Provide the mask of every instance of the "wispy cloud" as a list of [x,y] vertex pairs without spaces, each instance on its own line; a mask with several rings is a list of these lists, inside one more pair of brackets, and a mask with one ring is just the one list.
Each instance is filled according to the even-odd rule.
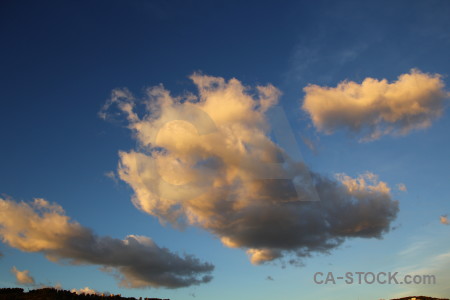
[[[439,250],[442,244],[442,240],[437,240],[434,238],[425,237],[421,242],[412,244],[406,249],[399,253],[399,261],[401,261],[405,252],[408,253],[409,259],[413,261],[414,263],[395,270],[402,275],[413,275],[425,276],[432,275],[436,280],[435,284],[412,284],[399,286],[400,292],[395,296],[398,297],[417,294],[426,294],[435,295],[435,297],[443,297],[448,296],[450,289],[447,283],[450,279],[448,271],[450,267],[450,253],[448,250]],[[437,248],[435,244],[439,245]]]
[[292,255],[296,258],[308,256],[313,252],[328,252],[351,237],[379,238],[387,231],[398,210],[398,203],[392,199],[389,187],[370,172],[354,178],[342,174],[336,178],[329,178],[313,172],[302,162],[291,157],[288,151],[272,141],[270,135],[271,125],[267,116],[275,106],[281,94],[273,85],[259,86],[254,89],[245,86],[235,78],[227,81],[223,78],[196,74],[190,77],[198,88],[199,96],[174,97],[162,85],[148,89],[144,100],[138,100],[127,90],[114,90],[101,115],[108,119],[108,110],[121,111],[139,144],[139,149],[120,153],[119,176],[134,189],[133,203],[136,207],[177,227],[188,225],[198,226],[218,236],[225,246],[245,249],[253,263],[258,264]]
[[412,243],[407,246],[409,247],[407,247],[400,252],[399,253],[400,256],[414,256],[419,254],[423,252],[430,246],[431,242],[428,240],[417,240]]
[[366,77],[361,84],[351,81],[343,81],[336,87],[324,87],[316,85],[309,85],[303,89],[306,94],[303,102],[302,109],[309,114],[313,123],[317,130],[330,134],[339,129],[345,129],[362,136],[361,141],[375,140],[384,135],[405,135],[413,130],[430,127],[432,122],[442,115],[445,107],[445,100],[450,94],[444,90],[444,84],[440,75],[423,73],[418,70],[413,70],[409,73],[400,75],[397,81],[390,83],[385,79],[381,80]]
[[114,183],[118,184],[118,178],[115,172],[113,171],[109,171],[104,173],[105,176],[113,181],[114,181]]
[[402,192],[407,192],[407,188],[405,184],[401,183],[400,183],[396,185],[398,190]]
[[317,142],[307,137],[308,136],[301,135],[301,138],[305,145],[316,155],[318,154],[318,147]]
[[11,271],[14,275],[18,284],[25,285],[34,285],[35,283],[35,281],[33,277],[29,274],[29,270],[24,270],[22,271],[18,270],[14,265],[11,270]]
[[374,42],[373,34],[370,41],[361,42],[361,40],[351,43],[345,43],[345,45],[338,45],[330,51],[330,47],[327,46],[327,42],[325,36],[329,34],[329,27],[326,31],[318,36],[317,35],[307,41],[299,41],[299,44],[294,48],[290,58],[289,68],[285,75],[285,84],[306,84],[312,73],[315,74],[315,78],[322,82],[331,82],[347,65],[355,62],[366,49],[370,48],[369,44]]
[[[31,203],[22,202],[18,203],[11,200],[0,199],[0,236],[5,243],[20,250],[28,252],[42,252],[50,261],[67,261],[72,264],[87,264],[103,266],[120,280],[120,285],[128,288],[159,287],[177,288],[209,282],[212,277],[208,274],[213,270],[214,266],[208,263],[203,263],[191,255],[180,256],[170,251],[166,248],[159,247],[152,239],[143,236],[129,235],[123,240],[112,238],[108,236],[101,237],[96,235],[89,229],[70,219],[65,213],[62,207],[56,204],[51,204],[43,199],[36,199]],[[25,278],[28,273],[17,273]]]

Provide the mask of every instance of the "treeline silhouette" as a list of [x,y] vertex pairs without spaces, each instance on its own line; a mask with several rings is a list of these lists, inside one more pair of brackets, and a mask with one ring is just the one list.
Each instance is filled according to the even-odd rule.
[[[44,288],[32,290],[26,292],[21,288],[0,288],[0,300],[73,300],[85,299],[94,300],[138,300],[133,297],[123,297],[120,295],[109,295],[81,294],[77,294],[70,291],[52,288]],[[140,297],[139,300],[167,300],[171,299],[167,299]]]
[[393,299],[390,300],[408,300],[412,299],[421,300],[450,300],[447,298],[438,298],[423,296],[412,296],[408,297],[405,297]]

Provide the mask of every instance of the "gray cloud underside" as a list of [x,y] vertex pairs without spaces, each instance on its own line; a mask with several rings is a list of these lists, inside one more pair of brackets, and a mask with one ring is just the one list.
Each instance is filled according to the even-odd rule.
[[177,288],[209,282],[212,278],[209,273],[214,269],[213,265],[203,262],[191,255],[179,256],[166,248],[160,247],[148,237],[129,235],[123,240],[106,236],[102,237],[96,235],[92,231],[69,219],[60,206],[49,203],[42,199],[37,199],[31,204],[0,199],[0,236],[4,243],[23,251],[30,252],[42,252],[49,260],[65,262],[72,264],[89,264],[102,266],[103,270],[110,272],[120,279],[120,285],[131,288],[150,287],[158,287]]

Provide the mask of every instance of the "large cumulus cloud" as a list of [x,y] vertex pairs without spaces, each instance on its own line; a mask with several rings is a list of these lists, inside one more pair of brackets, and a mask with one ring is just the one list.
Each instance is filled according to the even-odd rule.
[[[36,199],[31,204],[23,202],[17,202],[0,198],[0,237],[4,243],[23,251],[30,252],[41,252],[49,259],[53,261],[67,261],[72,264],[90,264],[102,266],[103,270],[110,272],[120,279],[120,285],[131,288],[158,287],[178,288],[207,282],[211,280],[209,273],[214,269],[213,265],[201,262],[191,255],[179,256],[165,248],[160,247],[151,239],[143,236],[129,235],[123,240],[112,238],[107,236],[101,237],[96,235],[90,230],[71,220],[64,212],[61,206],[50,203],[43,199]],[[26,279],[27,273],[16,271],[18,280]]]
[[[284,257],[293,260],[318,252],[328,252],[342,243],[345,239],[354,237],[379,238],[387,231],[398,210],[398,203],[391,198],[390,188],[373,174],[367,173],[353,179],[343,174],[329,178],[313,172],[300,160],[293,157],[288,150],[292,145],[280,146],[290,128],[278,129],[275,138],[267,117],[274,108],[281,93],[271,85],[248,88],[235,78],[228,81],[222,78],[195,74],[190,77],[198,89],[198,96],[173,97],[162,85],[148,89],[144,99],[137,99],[127,90],[114,90],[102,113],[102,117],[108,117],[108,112],[117,108],[127,117],[128,125],[139,144],[136,150],[121,152],[118,173],[121,179],[128,183],[134,191],[133,202],[138,208],[158,218],[161,222],[179,226],[193,225],[201,227],[217,236],[225,246],[246,249],[252,263],[259,264]],[[283,123],[281,118],[274,123]]]
[[397,81],[390,83],[385,79],[381,80],[366,78],[360,84],[352,81],[343,81],[335,87],[324,87],[316,85],[309,85],[304,88],[305,95],[302,109],[308,113],[313,123],[318,130],[327,133],[332,133],[339,129],[345,129],[361,135],[361,140],[369,141],[377,139],[384,135],[392,134],[397,135],[404,135],[415,129],[427,128],[443,113],[446,104],[444,100],[450,96],[444,89],[444,83],[440,75],[423,73],[414,69],[409,73],[400,75]]

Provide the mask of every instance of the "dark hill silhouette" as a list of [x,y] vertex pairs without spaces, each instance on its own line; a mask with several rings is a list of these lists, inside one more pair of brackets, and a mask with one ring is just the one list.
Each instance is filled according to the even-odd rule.
[[423,296],[408,296],[410,297],[406,297],[391,299],[392,300],[410,300],[415,298],[417,300],[450,300],[447,298],[438,298]]
[[[152,298],[146,297],[141,297],[137,299],[133,297],[123,297],[120,295],[107,295],[77,294],[70,291],[52,288],[44,288],[32,290],[26,292],[21,288],[0,288],[0,300],[78,300],[82,299],[97,300],[171,300],[169,299]],[[408,297],[396,298],[390,300],[410,300],[415,298],[415,300],[450,300],[450,299],[446,298],[437,298],[425,296],[410,296]]]
[[0,288],[0,300],[79,300],[83,299],[96,300],[159,300],[171,300],[169,299],[151,298],[145,297],[141,297],[137,299],[133,297],[122,297],[119,295],[107,295],[103,296],[99,295],[83,294],[77,294],[71,291],[63,290],[52,288],[44,288],[32,290],[26,292],[21,288]]

